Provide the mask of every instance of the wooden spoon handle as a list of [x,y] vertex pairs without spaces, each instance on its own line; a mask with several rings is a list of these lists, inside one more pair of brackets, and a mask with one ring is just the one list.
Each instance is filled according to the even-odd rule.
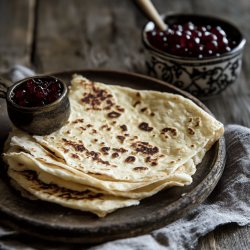
[[158,12],[150,0],[136,0],[136,1],[141,8],[142,8],[145,13],[155,24],[161,31],[163,31],[167,29],[167,26],[163,21]]

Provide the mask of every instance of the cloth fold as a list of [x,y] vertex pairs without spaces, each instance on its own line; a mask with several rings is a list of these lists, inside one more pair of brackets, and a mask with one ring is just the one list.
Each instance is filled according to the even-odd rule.
[[26,67],[21,65],[14,65],[11,69],[9,74],[12,81],[13,82],[15,82],[23,79],[24,78],[32,76],[36,73],[35,72],[29,68]]
[[[176,221],[165,227],[154,231],[146,235],[125,239],[118,240],[87,248],[79,245],[74,247],[57,244],[51,246],[41,242],[33,241],[25,242],[15,239],[15,233],[18,237],[18,232],[8,229],[2,225],[2,218],[0,221],[0,249],[66,249],[79,249],[102,250],[149,250],[154,249],[158,250],[167,249],[192,249],[196,247],[199,238],[214,230],[218,226],[230,223],[236,223],[241,226],[250,225],[250,132],[250,128],[243,127],[238,125],[227,125],[225,129],[225,133],[227,157],[225,169],[223,174],[218,184],[213,192],[202,204],[192,211],[185,217]],[[23,77],[30,76],[33,72],[22,66],[15,66],[12,71],[12,80],[18,80]]]

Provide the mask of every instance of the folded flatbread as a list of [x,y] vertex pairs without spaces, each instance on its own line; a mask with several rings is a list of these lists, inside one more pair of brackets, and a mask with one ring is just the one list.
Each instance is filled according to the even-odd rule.
[[[68,123],[59,130],[49,135],[43,136],[33,136],[14,128],[6,142],[4,158],[9,167],[9,176],[26,190],[28,185],[25,173],[35,173],[36,185],[40,192],[29,189],[28,191],[38,198],[81,210],[93,212],[101,216],[123,206],[138,204],[139,200],[152,195],[167,187],[189,185],[192,181],[192,176],[205,154],[210,148],[222,135],[224,130],[222,124],[195,104],[190,100],[178,95],[153,91],[141,91],[118,86],[112,86],[94,82],[75,74],[71,83],[69,96],[71,107],[71,113]],[[113,206],[97,210],[85,199],[76,206],[74,201],[62,201],[53,192],[45,198],[42,186],[37,182],[49,185],[54,185],[60,188],[66,188],[75,192],[81,192],[87,189],[94,193],[102,193],[105,200],[113,196],[112,204],[117,202],[117,206]]]
[[84,211],[89,211],[96,214],[100,217],[104,217],[106,214],[118,209],[118,208],[125,207],[133,205],[138,205],[140,201],[129,199],[108,195],[106,195],[101,192],[94,192],[87,188],[80,190],[82,191],[69,190],[69,189],[52,184],[46,184],[38,179],[36,172],[32,171],[15,171],[9,168],[8,172],[9,176],[19,185],[25,190],[29,192],[39,199],[46,201],[51,202],[67,207]]

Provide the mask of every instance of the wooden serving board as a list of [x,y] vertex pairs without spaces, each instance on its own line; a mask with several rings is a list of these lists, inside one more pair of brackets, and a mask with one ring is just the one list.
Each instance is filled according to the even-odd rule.
[[[23,233],[39,237],[43,239],[75,243],[83,243],[94,244],[120,238],[125,238],[147,233],[153,230],[164,226],[184,216],[192,209],[197,206],[208,197],[217,183],[224,169],[225,157],[225,145],[224,138],[221,138],[206,154],[201,164],[197,165],[197,171],[193,177],[193,183],[185,187],[176,187],[162,191],[152,197],[142,200],[140,205],[136,206],[120,209],[104,218],[100,218],[89,213],[77,211],[46,202],[40,201],[32,201],[22,197],[8,184],[8,179],[2,172],[0,182],[0,213],[9,219],[9,225]],[[81,74],[92,80],[98,81],[109,84],[113,84],[131,87],[137,89],[147,89],[180,94],[192,100],[206,111],[210,112],[203,104],[189,94],[159,80],[137,74],[104,70],[77,70],[73,71],[56,73],[51,74],[69,83],[72,75],[75,73]],[[1,149],[9,131],[10,126],[5,105],[1,99],[0,105],[1,109],[0,116],[0,139]],[[0,168],[4,168],[3,163],[0,163]]]

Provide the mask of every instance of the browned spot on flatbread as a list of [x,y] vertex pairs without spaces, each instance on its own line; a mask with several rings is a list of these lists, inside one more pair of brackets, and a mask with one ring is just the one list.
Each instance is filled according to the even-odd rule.
[[125,109],[121,107],[118,105],[117,104],[116,109],[120,112],[124,112],[125,110]]
[[113,103],[110,99],[112,98],[112,96],[107,90],[103,89],[101,89],[98,87],[93,83],[91,86],[90,92],[86,93],[83,94],[83,98],[80,100],[85,104],[91,106],[87,109],[92,110],[101,110],[100,107],[104,102],[110,105],[110,106],[114,104]]
[[128,130],[126,125],[124,124],[120,126],[121,130],[124,132]]
[[135,171],[139,171],[138,172],[144,171],[149,169],[146,167],[136,167],[132,169]]
[[81,127],[78,128],[82,130],[82,131],[86,131],[86,127],[85,129],[82,125]]
[[190,127],[187,129],[189,134],[192,135],[196,134],[195,133],[195,131],[191,128]]
[[72,158],[79,159],[79,156],[76,154],[71,154]]
[[119,157],[119,155],[116,151],[114,154],[113,152],[111,156],[113,157],[111,158],[115,158]]
[[145,107],[143,108],[139,111],[144,112],[149,108]]
[[152,158],[149,156],[145,158],[145,162],[148,163],[150,163],[151,166],[157,166],[158,165],[157,160],[157,158]]
[[82,144],[76,143],[72,141],[68,140],[64,138],[62,138],[62,139],[65,144],[70,146],[74,148],[76,150],[74,151],[82,152],[86,150],[85,146]]
[[148,123],[144,122],[143,122],[141,123],[140,123],[138,127],[139,129],[147,132],[151,132],[153,129],[154,128],[150,127]]
[[127,150],[123,148],[113,148],[112,150],[116,152],[123,153],[127,152],[129,150]]
[[201,120],[199,116],[198,118],[197,116],[196,121],[195,127],[200,127],[201,125]]
[[133,156],[128,156],[125,160],[126,163],[131,163],[135,162],[136,158]]
[[136,142],[131,145],[136,151],[136,152],[140,152],[147,155],[153,155],[159,152],[159,148],[155,146],[153,146],[148,143],[142,142],[138,141],[140,142]]
[[92,160],[105,165],[109,165],[111,164],[107,161],[104,161],[104,160],[100,158],[100,156],[99,152],[92,151],[88,151],[90,152],[87,152],[87,156],[91,156]]
[[84,121],[84,119],[77,119],[71,122],[74,124],[79,123],[83,123]]
[[153,162],[152,161],[151,166],[157,166],[159,164],[157,162]]
[[108,118],[118,118],[121,114],[115,111],[111,111],[113,112],[110,112],[107,114]]
[[133,105],[133,107],[135,107],[141,103],[141,101],[136,101]]
[[63,140],[65,144],[72,147],[75,151],[80,152],[84,152],[87,157],[91,157],[92,159],[92,160],[105,165],[109,165],[111,164],[107,161],[102,160],[100,157],[100,153],[98,152],[93,151],[89,151],[83,144],[84,143],[78,143],[68,140],[64,138],[61,140]]
[[164,134],[170,132],[173,136],[177,136],[177,129],[176,128],[166,127],[167,128],[163,128],[161,131],[161,134]]
[[111,106],[106,106],[102,109],[107,110],[109,110],[113,107]]
[[106,101],[107,104],[112,105],[114,104],[112,100],[108,99]]
[[124,136],[119,135],[117,136],[116,136],[118,140],[122,143],[124,142],[125,138]]
[[108,125],[106,124],[104,125],[103,125],[99,128],[101,129],[108,128]]
[[109,150],[110,152],[110,147],[102,147],[101,150],[103,154],[108,155]]

